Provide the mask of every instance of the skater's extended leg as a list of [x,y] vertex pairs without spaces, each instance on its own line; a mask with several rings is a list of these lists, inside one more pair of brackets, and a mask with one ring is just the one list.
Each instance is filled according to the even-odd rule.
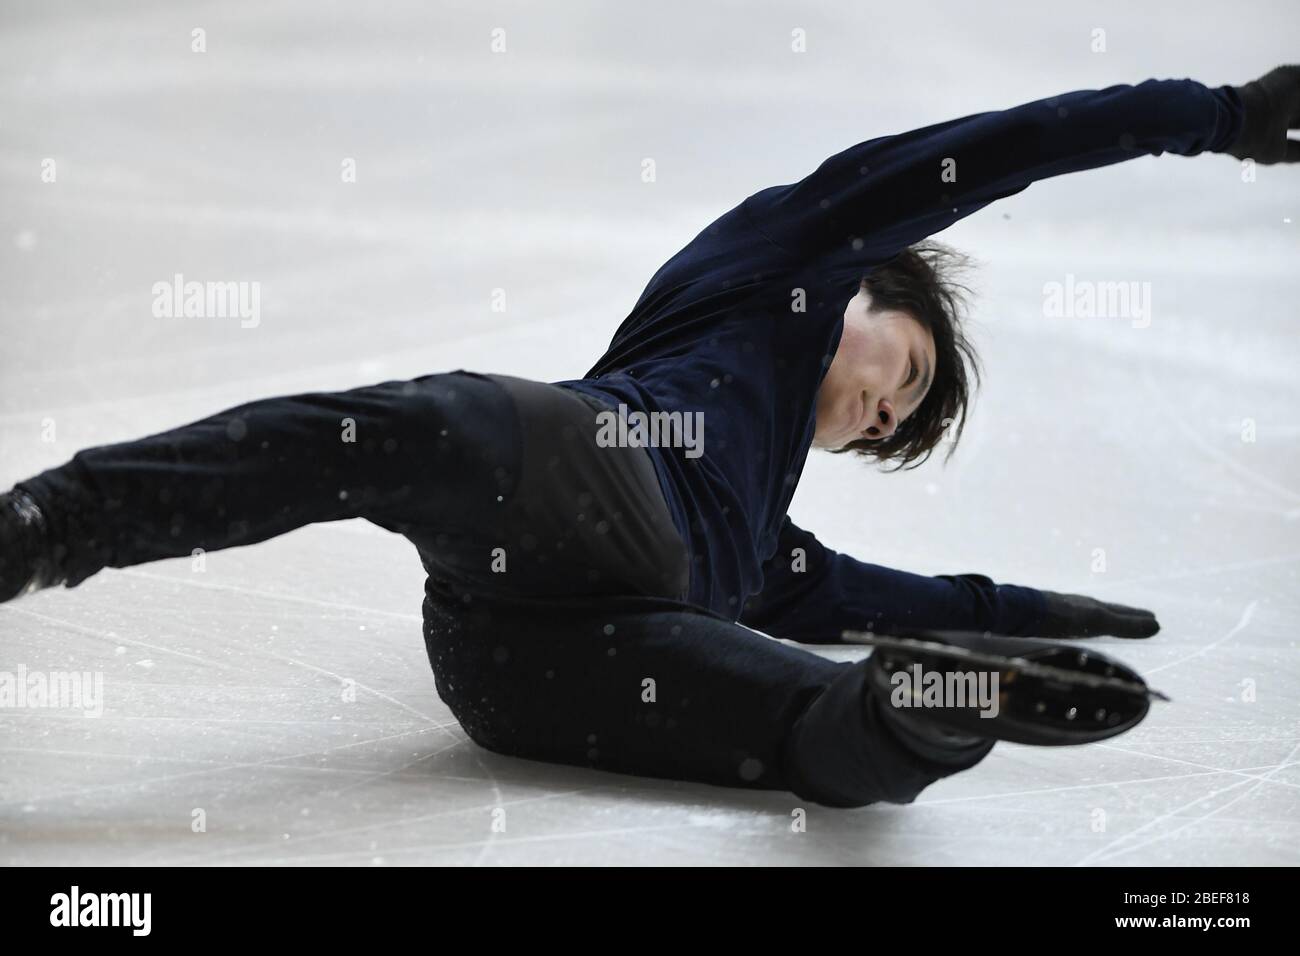
[[141,440],[85,449],[64,465],[17,484],[41,510],[60,578],[71,587],[99,570],[258,542],[314,522],[363,517],[399,532],[448,520],[470,522],[511,491],[515,479],[521,438],[513,407],[505,391],[485,377],[457,371],[332,393],[309,393],[255,401]]
[[803,799],[847,808],[879,801],[910,803],[929,783],[979,762],[994,745],[990,740],[922,738],[907,732],[870,693],[866,663],[835,663],[711,616],[650,599],[631,598],[523,609],[481,599],[457,606],[426,600],[426,643],[440,694],[472,739],[486,748],[505,754],[627,773],[753,788],[791,790]]

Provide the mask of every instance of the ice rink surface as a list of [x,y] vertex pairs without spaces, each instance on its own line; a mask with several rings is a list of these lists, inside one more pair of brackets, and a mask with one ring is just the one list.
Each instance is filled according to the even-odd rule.
[[[406,541],[359,522],[311,527],[262,545],[120,571],[0,607],[0,670],[102,672],[103,716],[34,707],[0,709],[0,862],[12,864],[767,864],[780,863],[1145,865],[1296,864],[1300,859],[1300,315],[1300,169],[1262,168],[1251,182],[1231,157],[1154,157],[1040,184],[953,227],[943,238],[980,259],[973,333],[987,371],[966,441],[949,463],[894,475],[814,452],[791,513],[831,546],[875,563],[926,573],[976,571],[1007,581],[1152,607],[1164,626],[1150,642],[1097,641],[1170,696],[1138,729],[1104,744],[1052,750],[1001,744],[980,767],[932,786],[915,804],[838,811],[767,793],[630,777],[500,757],[475,747],[437,697],[420,636],[421,565]],[[659,265],[713,218],[760,188],[801,178],[830,154],[864,139],[1063,92],[1161,76],[1239,84],[1297,56],[1300,10],[1293,3],[1087,4],[936,5],[728,3],[66,4],[4,3],[0,46],[0,488],[65,460],[79,448],[149,434],[254,398],[467,368],[555,380],[582,375]],[[189,279],[261,282],[261,320],[154,318],[151,287],[179,272]],[[1045,314],[1045,284],[1076,281],[1149,283],[1149,317],[1065,318]],[[193,29],[206,30],[206,53],[191,52]]]

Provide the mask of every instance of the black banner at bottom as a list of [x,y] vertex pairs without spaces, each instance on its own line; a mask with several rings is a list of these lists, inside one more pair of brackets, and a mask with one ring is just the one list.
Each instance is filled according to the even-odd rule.
[[867,946],[896,937],[909,945],[978,946],[1011,930],[1033,933],[1023,941],[1072,941],[1099,938],[1185,941],[1195,936],[1226,946],[1257,930],[1285,931],[1293,871],[1282,869],[700,869],[263,869],[174,869],[34,868],[3,871],[3,914],[7,941],[38,936],[49,943],[75,934],[77,944],[192,941],[211,944],[284,939],[299,943],[374,943],[378,934],[418,931],[483,932],[483,943],[497,943],[517,931],[535,939],[541,927],[550,935],[571,929],[577,939],[604,927],[671,942],[662,935],[679,927],[694,941],[711,931],[733,944],[773,942],[775,933],[822,934],[832,916]]

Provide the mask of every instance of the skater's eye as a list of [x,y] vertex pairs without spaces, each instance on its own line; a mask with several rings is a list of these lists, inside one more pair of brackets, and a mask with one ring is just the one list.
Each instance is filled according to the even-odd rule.
[[911,385],[916,379],[918,372],[917,366],[914,360],[911,360],[909,369],[909,373],[904,383],[905,388]]

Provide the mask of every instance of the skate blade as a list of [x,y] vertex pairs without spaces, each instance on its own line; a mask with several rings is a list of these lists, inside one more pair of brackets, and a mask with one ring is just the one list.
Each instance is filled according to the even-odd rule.
[[[1063,668],[1018,657],[984,653],[958,646],[915,638],[886,636],[867,631],[843,631],[842,636],[846,642],[903,651],[922,652],[942,657],[956,662],[982,666],[1000,671],[1010,669],[1028,676],[1058,681],[1074,686],[1109,689],[1151,700],[1172,702],[1167,695],[1144,684],[1118,677],[1093,674]],[[1058,644],[1058,647],[1070,648],[1070,645]],[[1087,650],[1079,650],[1079,654],[1087,654]]]

